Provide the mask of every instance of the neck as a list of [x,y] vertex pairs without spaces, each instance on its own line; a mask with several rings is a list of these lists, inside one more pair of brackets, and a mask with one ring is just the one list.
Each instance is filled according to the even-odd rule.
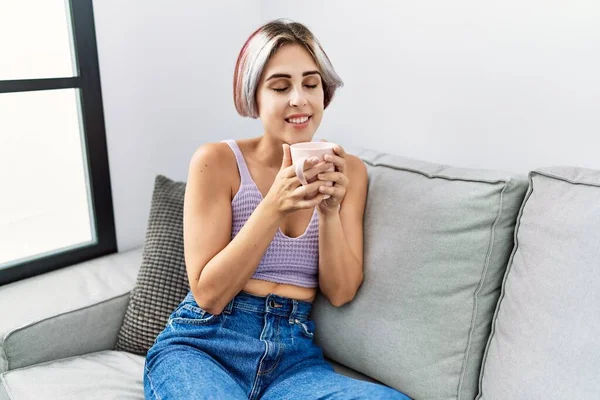
[[281,165],[283,157],[283,148],[282,146],[284,142],[279,139],[273,138],[267,135],[263,135],[256,141],[255,150],[256,157],[260,164],[268,168],[274,168],[279,169]]

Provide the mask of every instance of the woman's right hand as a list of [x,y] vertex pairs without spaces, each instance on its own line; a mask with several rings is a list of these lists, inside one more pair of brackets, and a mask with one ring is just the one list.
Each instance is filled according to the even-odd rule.
[[304,175],[309,184],[303,186],[300,181],[295,172],[295,168],[292,162],[289,144],[283,144],[283,158],[281,167],[265,199],[271,202],[276,208],[278,213],[284,216],[299,210],[315,208],[323,199],[328,197],[328,195],[318,192],[320,186],[324,185],[326,182],[314,178],[319,174],[327,170],[334,165],[330,162],[320,161],[317,159],[307,159],[304,166]]

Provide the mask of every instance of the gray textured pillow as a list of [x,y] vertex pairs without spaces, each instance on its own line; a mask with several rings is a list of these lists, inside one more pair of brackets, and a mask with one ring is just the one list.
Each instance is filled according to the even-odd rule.
[[142,262],[135,285],[132,291],[123,324],[119,332],[115,350],[125,351],[144,356],[153,343],[156,337],[165,326],[170,314],[184,298],[190,288],[185,265],[183,241],[183,207],[186,182],[175,182],[164,176],[156,176],[144,246]]
[[332,307],[321,294],[316,297],[312,313],[316,324],[315,341],[322,347],[326,356],[376,379],[417,399],[472,399],[477,395],[480,366],[503,276],[513,245],[513,234],[517,214],[527,189],[527,176],[499,171],[460,168],[420,161],[364,149],[346,149],[365,161],[369,175],[368,196],[364,220],[364,281],[353,301],[339,308]]
[[493,329],[486,350],[481,378],[479,399],[600,399],[600,171],[574,167],[549,167],[530,172],[527,196],[519,215],[515,238],[516,246],[511,256],[493,323]]

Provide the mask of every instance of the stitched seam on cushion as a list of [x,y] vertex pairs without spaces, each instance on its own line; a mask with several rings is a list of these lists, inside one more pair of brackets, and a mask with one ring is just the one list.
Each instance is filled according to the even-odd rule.
[[496,218],[492,226],[490,234],[490,240],[483,270],[480,279],[479,284],[474,293],[474,300],[472,316],[466,348],[464,354],[463,363],[459,379],[457,391],[457,399],[461,400],[461,392],[464,381],[464,377],[466,373],[466,368],[468,363],[476,321],[478,313],[478,297],[481,290],[484,285],[485,280],[494,248],[495,231],[498,223],[501,218],[504,204],[504,193],[509,185],[507,181],[500,192],[500,196],[499,207]]
[[[505,183],[513,178],[509,177],[503,178],[499,178],[496,180],[476,179],[472,178],[460,178],[437,174],[431,174],[411,168],[397,166],[386,163],[379,163],[371,162],[367,160],[362,160],[366,163],[374,167],[381,166],[389,168],[396,170],[411,172],[425,176],[429,178],[438,178],[450,180],[472,182],[489,183],[494,184],[501,183]],[[449,166],[442,165],[440,168],[445,168]]]
[[577,185],[581,185],[595,187],[600,187],[600,184],[596,184],[591,182],[579,181],[574,181],[570,179],[553,174],[547,172],[533,171],[531,172],[534,174],[540,175],[544,176],[558,180],[565,181],[565,182]]
[[9,399],[14,399],[14,397],[6,382],[4,378],[6,374],[7,373],[4,373],[0,374],[0,380],[2,383],[2,385],[4,388],[9,397]]
[[[8,332],[5,336],[3,342],[5,344],[9,337],[10,336],[15,333],[35,325],[61,316],[66,315],[99,305],[117,299],[121,298],[125,296],[130,296],[131,290],[125,293],[96,303],[91,304],[87,306],[76,309],[53,315],[49,317],[36,321],[30,323],[26,325],[20,327]],[[10,360],[7,353],[4,344],[2,348],[5,358],[7,361],[7,371],[10,371]],[[33,365],[39,365],[38,363]]]
[[527,203],[533,192],[533,172],[529,172],[529,188],[521,207],[517,219],[513,237],[515,245],[511,254],[501,287],[501,293],[497,303],[491,325],[491,330],[484,353],[481,364],[481,368],[479,376],[479,392],[475,400],[479,400],[481,398],[482,390],[482,384],[486,361],[489,353],[489,348],[496,330],[496,324],[499,311],[502,302],[505,296],[506,287],[506,283],[512,269],[513,261],[515,255],[518,249],[519,243],[517,238],[523,213]]
[[43,366],[51,364],[57,362],[68,361],[74,359],[80,358],[84,358],[87,356],[95,355],[100,353],[109,352],[114,352],[118,350],[99,350],[101,351],[92,352],[61,358],[46,361],[34,364],[32,364],[12,370],[6,372],[19,371],[25,371],[25,370]]

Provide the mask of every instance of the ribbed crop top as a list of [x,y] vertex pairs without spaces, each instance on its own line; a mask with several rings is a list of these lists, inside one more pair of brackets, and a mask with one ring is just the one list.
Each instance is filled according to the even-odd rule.
[[[251,278],[279,283],[296,285],[303,287],[313,288],[318,286],[318,221],[318,215],[315,208],[310,222],[304,233],[297,237],[290,237],[284,234],[279,228]],[[235,155],[241,179],[240,188],[232,200],[232,227],[231,238],[233,239],[242,228],[254,210],[263,199],[262,193],[252,178],[242,153],[235,140],[230,139],[221,141],[228,144]]]

